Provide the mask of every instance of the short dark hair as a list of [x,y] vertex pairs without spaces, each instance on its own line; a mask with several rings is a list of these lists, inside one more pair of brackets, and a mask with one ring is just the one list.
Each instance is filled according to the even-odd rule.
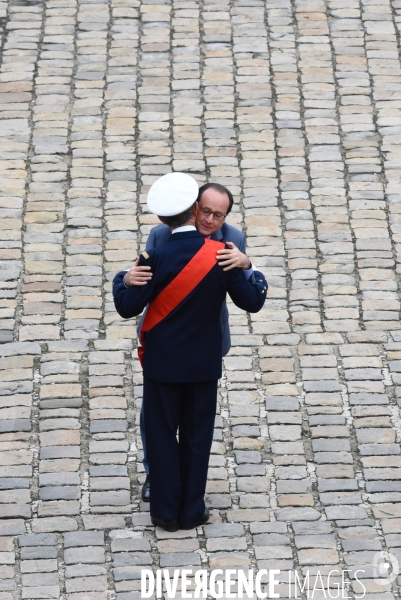
[[202,186],[199,189],[197,200],[199,202],[203,193],[207,190],[211,188],[219,192],[228,196],[229,202],[227,213],[228,214],[230,213],[234,202],[233,196],[229,189],[224,186],[220,184],[216,183],[207,183]]
[[166,217],[162,217],[163,222],[171,228],[174,229],[184,225],[190,220],[193,215],[194,203],[193,205],[180,214]]

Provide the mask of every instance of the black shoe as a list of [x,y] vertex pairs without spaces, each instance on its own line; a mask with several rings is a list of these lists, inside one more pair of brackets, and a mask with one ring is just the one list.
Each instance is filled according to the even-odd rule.
[[180,525],[180,528],[184,530],[188,530],[193,529],[204,524],[209,520],[210,516],[208,509],[206,508],[202,516],[196,521],[187,525]]
[[169,532],[174,532],[178,530],[179,528],[179,524],[177,519],[166,520],[164,519],[151,517],[151,521],[154,526],[157,526]]
[[146,477],[146,479],[142,488],[141,495],[142,501],[146,502],[150,502],[150,479],[148,474]]

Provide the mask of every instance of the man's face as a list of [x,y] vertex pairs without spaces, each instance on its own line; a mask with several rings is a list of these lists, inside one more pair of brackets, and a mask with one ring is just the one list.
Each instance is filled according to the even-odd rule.
[[[213,188],[209,188],[204,191],[199,201],[199,208],[209,209],[210,211],[226,215],[229,207],[229,199],[227,194],[219,192]],[[224,222],[224,219],[220,221],[213,218],[213,213],[208,216],[203,215],[199,209],[196,219],[196,227],[200,234],[205,237],[211,236],[220,229]]]

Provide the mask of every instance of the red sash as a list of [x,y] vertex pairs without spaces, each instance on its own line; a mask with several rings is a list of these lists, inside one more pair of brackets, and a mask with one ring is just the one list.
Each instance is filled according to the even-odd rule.
[[204,244],[183,269],[158,295],[150,304],[146,313],[140,332],[140,340],[141,346],[138,347],[138,355],[140,363],[143,367],[143,358],[146,333],[159,323],[175,309],[205,277],[217,262],[216,255],[217,250],[225,248],[225,243],[213,241],[206,238]]

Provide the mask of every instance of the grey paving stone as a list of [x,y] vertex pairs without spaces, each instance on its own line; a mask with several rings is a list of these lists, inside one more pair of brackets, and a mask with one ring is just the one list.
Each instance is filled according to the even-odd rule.
[[0,433],[12,432],[23,431],[31,431],[31,427],[32,427],[30,419],[11,419],[7,420],[0,421]]
[[21,559],[24,560],[38,559],[57,558],[57,550],[55,547],[45,546],[35,546],[31,547],[21,547]]
[[244,425],[240,425],[232,427],[232,432],[235,437],[258,437],[260,434],[260,429],[258,426]]
[[362,394],[352,393],[349,397],[350,404],[353,405],[362,404],[360,405],[373,404],[388,404],[389,402],[388,397],[384,394]]
[[361,455],[365,455],[369,456],[374,455],[394,455],[400,454],[400,447],[396,444],[379,444],[359,444],[358,448]]
[[[113,561],[113,567],[129,566],[142,565],[147,565],[152,564],[152,560],[150,554],[145,552],[124,552],[114,554]],[[190,562],[186,564],[191,564]]]
[[248,463],[253,464],[251,463],[257,464],[261,462],[261,456],[260,452],[256,451],[236,451],[235,454],[237,463]]
[[333,381],[327,380],[329,381],[304,381],[304,388],[306,392],[334,392],[341,391],[341,386],[337,381]]
[[35,535],[30,534],[19,536],[18,540],[18,544],[23,547],[28,546],[55,546],[57,543],[57,538],[55,534],[49,533],[44,534],[33,534]]
[[249,526],[252,534],[257,533],[255,534],[264,533],[287,533],[287,528],[285,523],[275,522],[267,523],[269,522],[251,522]]
[[332,506],[330,507],[326,507],[325,509],[327,516],[330,520],[337,520],[354,519],[363,519],[367,517],[366,511],[363,507],[342,505],[341,507]]
[[26,530],[24,521],[21,519],[10,519],[4,520],[0,524],[0,535],[4,536],[13,535],[17,535],[24,534]]
[[111,420],[93,421],[90,424],[90,433],[105,432],[110,432],[119,431],[123,432],[127,430],[128,426],[127,422],[122,420],[115,420],[109,419]]
[[336,549],[336,540],[334,535],[330,534],[317,534],[315,535],[299,535],[295,536],[295,544],[298,549],[311,548],[322,548]]
[[[86,563],[101,563],[105,561],[104,548],[96,546],[92,547],[88,545],[83,548],[67,548],[64,552],[64,558],[65,564]],[[95,532],[87,532],[92,534]]]
[[116,582],[122,581],[133,580],[138,580],[141,578],[141,574],[143,567],[129,566],[131,567],[119,567],[113,569],[113,577]]
[[278,411],[287,411],[285,410],[291,411],[299,409],[299,402],[297,399],[290,397],[279,397],[281,398],[273,397],[266,397],[266,410],[271,411],[277,410]]
[[380,540],[342,540],[342,546],[345,552],[350,552],[355,551],[370,550],[381,551]]
[[285,479],[287,480],[278,480],[276,483],[277,493],[282,494],[307,493],[312,491],[312,486],[311,481],[307,479],[303,480],[291,480]]
[[79,473],[73,472],[67,472],[63,473],[41,473],[39,476],[39,486],[52,486],[75,485],[80,485],[80,478]]
[[345,417],[338,415],[312,415],[309,419],[310,426],[325,425],[344,425],[346,422]]
[[26,354],[41,355],[41,348],[38,342],[14,342],[9,344],[2,344],[0,352],[1,356],[13,356],[21,354]]
[[351,450],[350,446],[350,442],[346,439],[327,439],[321,438],[312,440],[312,445],[314,452],[324,452],[345,451],[349,451]]
[[72,566],[66,566],[65,571],[65,578],[87,577],[103,575],[107,575],[107,570],[105,566],[89,564],[75,564]]
[[308,521],[303,522],[302,521],[294,523],[294,533],[299,536],[306,535],[321,535],[328,534],[332,532],[332,525],[328,522],[324,522],[312,523]]
[[123,465],[106,465],[102,466],[90,466],[90,475],[94,477],[123,477],[128,475],[127,467]]
[[261,476],[265,474],[266,470],[265,466],[261,465],[249,464],[240,464],[235,470],[237,476],[240,477],[257,476]]
[[130,551],[150,551],[150,541],[146,538],[138,538],[126,539],[116,539],[111,542],[111,548],[113,552]]
[[80,458],[80,448],[72,446],[48,446],[50,447],[41,448],[40,454],[40,458],[44,460],[46,459],[69,458]]
[[366,488],[367,492],[373,492],[392,491],[401,492],[401,481],[370,481],[366,483]]
[[167,567],[171,566],[176,567],[192,565],[197,566],[201,564],[200,558],[199,554],[193,553],[168,553],[160,555],[160,567]]
[[29,479],[23,478],[0,478],[0,489],[14,489],[29,488]]
[[318,479],[318,489],[322,492],[338,490],[358,490],[358,482],[353,479]]
[[337,520],[335,524],[339,527],[360,527],[358,526],[367,527],[374,527],[374,522],[373,520],[365,519],[352,519],[348,520]]
[[290,544],[290,540],[288,536],[277,533],[266,533],[253,536],[253,541],[256,546],[277,546],[288,545]]
[[69,532],[64,535],[64,547],[67,548],[75,547],[100,546],[104,546],[104,535],[103,531],[78,531],[76,532]]
[[289,507],[278,510],[277,517],[279,521],[283,521],[294,520],[294,521],[301,520],[308,520],[315,521],[321,517],[321,513],[313,508],[306,507],[301,509]]
[[208,524],[204,526],[204,533],[207,538],[212,537],[238,537],[244,535],[244,528],[242,525],[233,523],[217,523],[215,524]]
[[337,452],[315,452],[314,457],[316,463],[321,464],[353,464],[353,458],[351,453],[347,452],[335,451]]
[[49,586],[57,586],[59,583],[59,578],[57,573],[31,573],[29,574],[23,574],[21,577],[23,587],[24,586],[30,587]]

